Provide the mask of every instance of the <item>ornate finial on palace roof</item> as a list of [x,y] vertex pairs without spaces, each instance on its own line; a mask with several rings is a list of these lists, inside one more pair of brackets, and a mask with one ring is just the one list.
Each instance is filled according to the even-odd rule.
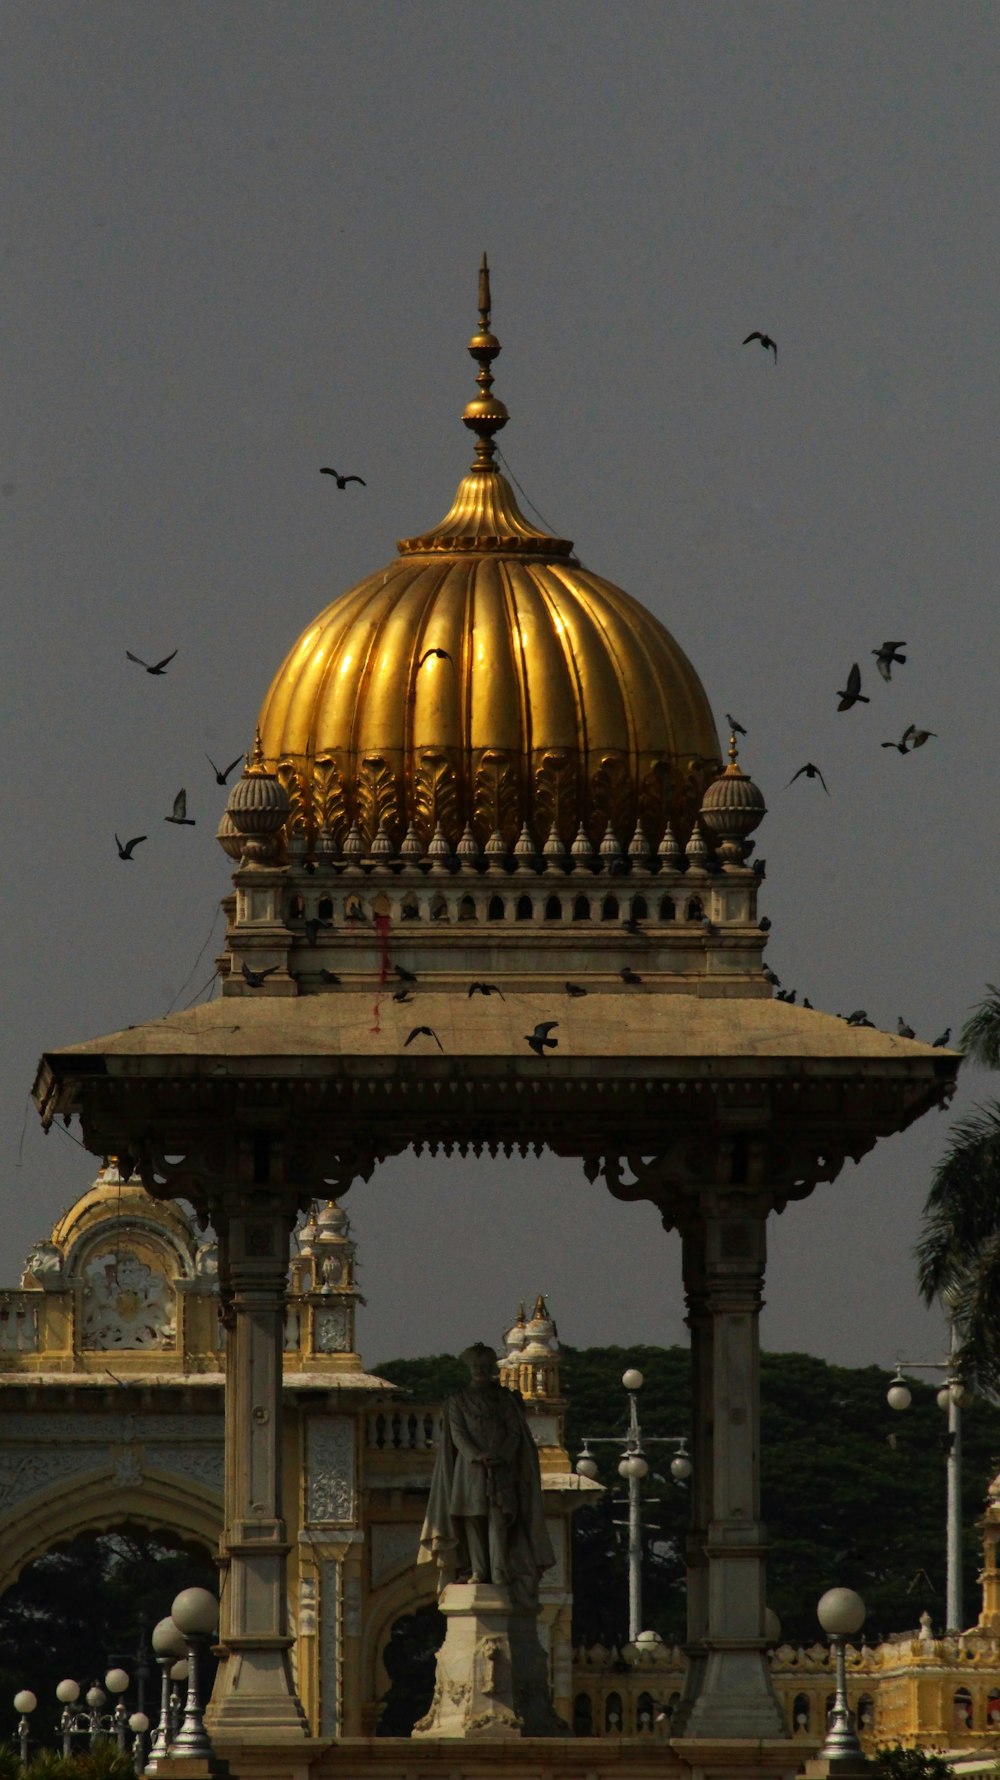
[[509,416],[505,405],[492,395],[493,378],[490,366],[501,350],[500,343],[490,329],[491,297],[488,261],[484,252],[479,274],[478,304],[479,312],[479,330],[469,341],[468,352],[480,364],[476,379],[480,387],[481,395],[466,405],[463,414],[463,423],[478,435],[475,458],[471,467],[474,473],[491,474],[496,469],[493,435],[506,425]]

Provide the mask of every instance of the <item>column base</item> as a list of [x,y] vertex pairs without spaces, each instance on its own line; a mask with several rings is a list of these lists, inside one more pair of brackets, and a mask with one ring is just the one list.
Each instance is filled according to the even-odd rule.
[[671,1742],[679,1738],[772,1740],[788,1738],[788,1731],[773,1690],[764,1650],[727,1650],[711,1649],[698,1653],[689,1670],[688,1693],[677,1708],[671,1731]]
[[521,1737],[523,1725],[514,1708],[514,1685],[510,1628],[513,1612],[508,1590],[489,1584],[447,1584],[439,1598],[439,1606],[447,1621],[446,1637],[438,1653],[434,1692],[430,1711],[413,1726],[412,1738],[458,1738],[492,1742]]
[[222,1743],[229,1738],[267,1743],[297,1742],[312,1735],[308,1721],[294,1688],[287,1650],[270,1648],[225,1650],[220,1662],[212,1697],[205,1713],[205,1723],[210,1736]]

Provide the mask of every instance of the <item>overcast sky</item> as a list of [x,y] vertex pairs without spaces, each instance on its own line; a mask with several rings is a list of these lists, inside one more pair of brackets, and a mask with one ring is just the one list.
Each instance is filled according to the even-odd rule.
[[[465,343],[475,320],[476,266],[485,247],[493,265],[498,391],[513,415],[501,443],[519,481],[588,567],[623,585],[662,618],[696,664],[718,716],[733,710],[749,730],[742,761],[765,792],[769,960],[785,983],[832,1012],[863,1006],[890,1031],[901,1013],[925,1039],[955,1027],[1000,968],[997,824],[998,136],[999,12],[990,4],[686,3],[383,4],[9,0],[0,15],[3,354],[2,523],[6,903],[2,1093],[3,1283],[15,1284],[27,1248],[92,1178],[94,1161],[61,1133],[44,1138],[25,1100],[39,1052],[156,1016],[205,987],[219,938],[228,864],[212,838],[223,800],[203,755],[227,762],[248,744],[270,674],[313,614],[445,513],[471,450],[458,416],[474,388]],[[349,1195],[369,1305],[359,1324],[367,1361],[496,1339],[520,1297],[547,1290],[563,1336],[576,1344],[683,1340],[677,1246],[648,1207],[620,1206],[570,1164],[401,1160]],[[935,1113],[773,1223],[764,1344],[850,1363],[939,1356],[942,1324],[917,1303],[911,1249],[949,1116]],[[884,687],[868,653],[886,637],[907,639],[907,665]],[[834,694],[857,659],[872,703],[837,716]],[[879,748],[913,721],[938,733],[912,757]],[[125,660],[126,647],[151,660],[178,648],[170,674],[155,682]],[[116,859],[114,833],[151,835],[129,868]],[[339,495],[317,466],[331,462],[368,482]],[[197,827],[162,824],[182,784]],[[831,792],[788,778],[806,759],[821,765]],[[968,1071],[955,1113],[997,1086]],[[778,360],[741,340],[756,327],[778,340]]]

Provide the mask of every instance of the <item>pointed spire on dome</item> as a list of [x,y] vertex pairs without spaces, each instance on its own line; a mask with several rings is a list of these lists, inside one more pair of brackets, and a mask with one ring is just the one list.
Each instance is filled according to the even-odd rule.
[[253,747],[250,755],[246,758],[242,778],[270,776],[265,761],[260,724],[255,729],[255,737]]
[[511,484],[497,467],[494,438],[510,418],[505,404],[493,395],[492,363],[502,349],[491,327],[491,296],[489,267],[485,253],[479,271],[479,327],[468,342],[468,351],[479,366],[476,377],[481,393],[464,407],[462,423],[478,436],[473,464],[459,485],[452,507],[440,524],[424,534],[399,541],[400,555],[435,553],[462,554],[472,553],[509,554],[547,559],[560,558],[575,563],[572,541],[555,537],[533,525],[520,510]]
[[463,423],[477,434],[476,455],[470,470],[474,474],[488,474],[496,472],[494,435],[506,425],[509,416],[505,405],[492,395],[493,378],[490,366],[502,349],[490,327],[491,311],[490,277],[487,256],[484,252],[479,273],[478,305],[479,309],[479,329],[469,341],[468,352],[480,364],[476,379],[481,394],[468,404],[463,413]]

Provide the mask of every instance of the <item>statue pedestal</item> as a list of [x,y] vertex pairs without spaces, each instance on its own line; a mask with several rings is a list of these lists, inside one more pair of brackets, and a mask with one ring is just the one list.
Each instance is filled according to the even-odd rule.
[[494,1741],[521,1737],[523,1727],[514,1709],[514,1678],[511,1642],[511,1622],[514,1615],[508,1590],[491,1584],[451,1583],[442,1590],[438,1604],[447,1621],[446,1637],[438,1653],[434,1694],[429,1712],[413,1727],[413,1738],[456,1738]]

